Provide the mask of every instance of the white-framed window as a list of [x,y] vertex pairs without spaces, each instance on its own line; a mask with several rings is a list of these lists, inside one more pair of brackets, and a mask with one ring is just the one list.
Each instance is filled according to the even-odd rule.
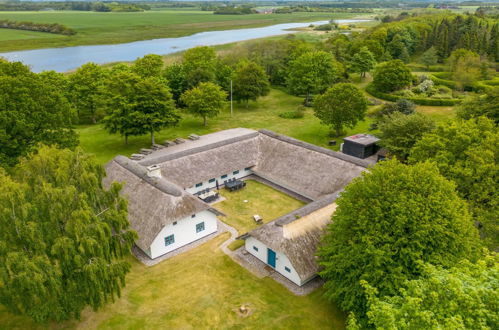
[[253,249],[258,252],[258,247],[254,246],[253,245]]
[[165,246],[171,245],[171,244],[175,243],[175,241],[174,234],[170,235],[165,237]]
[[202,183],[198,183],[194,186],[197,188],[198,187],[200,187],[204,184]]
[[286,271],[290,273],[291,271],[291,269],[285,266],[286,267],[284,267]]
[[205,223],[203,222],[196,224],[196,233],[198,233],[205,230]]

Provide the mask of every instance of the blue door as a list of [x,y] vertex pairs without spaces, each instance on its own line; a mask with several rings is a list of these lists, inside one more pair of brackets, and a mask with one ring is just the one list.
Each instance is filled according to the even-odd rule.
[[272,266],[274,269],[276,265],[276,253],[272,250],[268,248],[267,251],[267,261],[268,265]]

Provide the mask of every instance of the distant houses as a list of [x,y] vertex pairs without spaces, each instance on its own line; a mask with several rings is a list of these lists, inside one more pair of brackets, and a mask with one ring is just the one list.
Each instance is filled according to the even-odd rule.
[[245,241],[245,248],[248,253],[274,269],[294,283],[301,286],[316,276],[318,268],[315,258],[315,252],[325,225],[329,222],[336,206],[334,202],[343,187],[360,174],[369,164],[360,159],[264,130],[257,131],[243,128],[236,128],[205,135],[196,140],[170,146],[156,151],[135,162],[121,155],[106,165],[107,176],[104,183],[116,181],[125,183],[123,190],[129,204],[129,220],[139,236],[136,244],[149,258],[153,259],[207,236],[217,231],[219,211],[199,198],[197,194],[222,187],[231,180],[240,179],[253,175],[269,182],[274,186],[297,195],[310,202],[306,205],[241,236]]

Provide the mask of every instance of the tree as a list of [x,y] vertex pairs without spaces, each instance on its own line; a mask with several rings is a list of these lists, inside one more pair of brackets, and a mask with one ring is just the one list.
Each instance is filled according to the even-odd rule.
[[19,62],[11,63],[0,60],[0,166],[10,166],[15,164],[20,156],[24,156],[36,149],[38,142],[61,147],[74,148],[78,143],[77,135],[72,128],[72,124],[77,119],[63,91],[59,87],[60,80],[53,84],[48,81],[55,82],[57,78],[49,78],[48,74],[35,74],[30,72],[29,68]]
[[107,103],[108,114],[103,120],[106,129],[111,133],[119,133],[124,137],[127,144],[129,136],[140,135],[150,133],[151,137],[151,143],[155,145],[155,138],[154,133],[159,131],[167,127],[175,126],[179,122],[180,118],[176,110],[174,102],[168,88],[161,79],[153,77],[143,78],[129,71],[123,70],[117,72],[111,76],[108,85],[110,95]]
[[424,265],[421,278],[406,281],[402,290],[396,295],[392,297],[378,297],[376,289],[363,281],[367,293],[369,309],[368,313],[369,323],[376,328],[389,329],[494,329],[497,325],[497,302],[499,298],[499,261],[497,256],[488,256],[474,264],[466,260],[449,269],[428,265]]
[[477,233],[473,225],[465,202],[456,195],[454,184],[440,175],[437,168],[429,163],[420,163],[413,166],[405,165],[392,159],[378,164],[350,183],[336,200],[337,208],[323,238],[318,252],[319,263],[323,269],[319,274],[325,281],[325,293],[328,299],[336,301],[342,309],[354,313],[360,319],[365,321],[367,299],[360,282],[362,279],[378,290],[380,297],[398,294],[399,290],[407,280],[415,279],[422,274],[421,262],[425,262],[448,267],[465,258],[475,259],[477,251]]
[[192,88],[203,82],[216,82],[216,69],[217,61],[216,54],[213,48],[206,46],[198,46],[200,47],[195,47],[188,50],[183,54],[183,63],[186,81],[188,88]]
[[434,65],[436,64],[438,60],[438,56],[436,51],[434,47],[432,47],[423,53],[420,59],[420,62],[425,65],[427,70],[429,70],[430,66]]
[[186,104],[187,110],[196,116],[202,117],[204,126],[207,126],[207,118],[211,118],[217,116],[226,103],[227,93],[223,91],[220,87],[212,83],[206,82],[208,83],[201,83],[196,87],[185,92],[181,98],[182,102]]
[[358,121],[363,119],[367,108],[367,100],[363,94],[355,85],[348,83],[339,83],[328,89],[324,94],[317,96],[314,105],[315,116],[320,119],[323,124],[330,126],[335,130],[336,136],[340,136],[344,126],[352,127],[355,126]]
[[250,99],[256,101],[258,97],[267,95],[270,90],[268,78],[263,68],[254,62],[248,61],[241,61],[238,65],[233,76],[233,96],[235,100],[243,101],[247,104]]
[[453,73],[453,78],[457,83],[458,87],[462,90],[471,87],[474,83],[480,79],[481,75],[481,60],[479,55],[471,51],[463,49],[454,50],[449,58],[449,64],[450,68]]
[[0,270],[0,303],[11,312],[26,315],[39,322],[52,320],[57,321],[79,317],[82,310],[87,306],[97,309],[120,294],[130,267],[124,257],[128,255],[136,237],[136,233],[130,230],[127,218],[127,203],[120,195],[120,185],[113,183],[108,190],[103,190],[102,181],[105,171],[91,157],[81,151],[60,150],[46,146],[39,149],[38,154],[23,160],[13,169],[11,177],[0,171]]
[[163,59],[160,55],[152,54],[148,54],[141,58],[138,58],[134,63],[132,67],[132,71],[138,75],[144,78],[151,77],[155,77],[160,78],[162,72],[164,63]]
[[412,76],[410,71],[408,67],[400,60],[393,60],[381,63],[375,68],[373,78],[373,83],[376,89],[382,92],[392,92],[410,86],[412,82]]
[[103,115],[104,94],[105,94],[104,88],[107,72],[100,66],[94,63],[86,63],[69,76],[69,94],[72,103],[76,109],[80,123],[90,122],[95,124]]
[[499,133],[495,124],[489,119],[482,117],[465,121],[453,121],[439,125],[435,130],[424,135],[414,146],[410,153],[409,162],[414,163],[429,161],[434,162],[443,176],[455,182],[459,195],[468,201],[475,221],[480,229],[482,237],[487,245],[493,250],[499,248],[499,226],[497,220],[499,216],[499,197],[497,181],[499,183]]
[[183,65],[175,63],[165,68],[163,75],[168,82],[168,85],[172,94],[173,98],[179,107],[180,96],[187,90],[187,84],[185,71]]
[[406,160],[409,155],[410,151],[417,141],[419,141],[425,133],[432,131],[435,127],[434,121],[430,118],[421,114],[417,113],[406,115],[400,112],[396,112],[383,117],[378,124],[378,127],[380,131],[379,136],[381,139],[380,144],[384,147],[388,149],[390,153],[394,155],[400,160]]
[[291,92],[296,95],[306,95],[305,104],[309,104],[311,95],[314,94],[322,93],[334,83],[338,81],[343,74],[343,67],[339,62],[335,61],[332,55],[323,51],[316,51],[314,52],[308,52],[302,55],[290,63],[289,73],[287,81],[287,84]]
[[374,55],[369,51],[367,47],[363,47],[353,56],[351,64],[352,70],[361,74],[361,77],[365,77],[365,73],[373,69],[376,63]]
[[486,89],[485,94],[481,94],[464,101],[458,108],[457,115],[461,118],[467,120],[473,118],[477,118],[481,116],[485,116],[494,121],[496,125],[499,124],[499,87]]

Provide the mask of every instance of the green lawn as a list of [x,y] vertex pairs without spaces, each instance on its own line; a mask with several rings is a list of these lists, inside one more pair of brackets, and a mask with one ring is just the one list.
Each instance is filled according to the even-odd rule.
[[261,216],[265,224],[306,204],[266,185],[253,180],[248,180],[246,187],[239,191],[231,192],[224,189],[220,191],[221,195],[227,199],[213,206],[223,212],[227,216],[220,219],[238,230],[239,234],[243,234],[259,226],[253,219],[253,215],[257,214]]
[[6,34],[0,34],[0,51],[6,51],[27,49],[81,45],[121,43],[147,39],[184,36],[203,31],[232,29],[254,27],[289,22],[302,22],[324,20],[335,18],[351,18],[356,14],[342,13],[301,13],[265,15],[261,14],[239,15],[215,15],[210,12],[187,10],[159,10],[155,11],[116,13],[68,11],[24,12],[0,12],[0,19],[7,19],[17,21],[30,21],[42,23],[57,23],[66,25],[76,30],[77,34],[73,36],[63,36],[45,33],[40,33],[29,38],[24,38],[26,32],[19,30],[13,30]]
[[[96,312],[87,309],[83,314],[80,322],[73,321],[57,325],[36,325],[26,318],[14,316],[0,308],[0,329],[7,329],[146,329],[159,328],[182,329],[343,329],[345,316],[323,298],[323,291],[320,289],[307,296],[301,297],[292,294],[280,284],[270,278],[259,279],[230,259],[217,247],[229,237],[226,233],[194,249],[152,267],[146,267],[130,257],[132,269],[127,278],[127,287],[123,290],[121,298]],[[248,305],[253,313],[247,317],[240,317],[235,311],[243,304]]]
[[[313,114],[313,110],[308,108],[303,119],[285,119],[278,117],[279,113],[296,109],[302,103],[303,99],[298,97],[292,96],[280,90],[272,89],[269,95],[258,100],[258,102],[250,103],[249,107],[235,103],[233,116],[231,118],[229,108],[225,109],[217,118],[208,120],[208,127],[203,127],[201,119],[185,113],[179,127],[166,129],[156,135],[156,141],[160,142],[177,137],[186,137],[193,132],[199,135],[236,127],[242,127],[256,129],[264,128],[321,146],[326,147],[330,139],[328,126],[322,125]],[[76,129],[80,136],[80,143],[84,150],[96,155],[98,162],[104,163],[110,160],[118,154],[128,156],[144,147],[150,147],[150,139],[149,135],[129,138],[129,144],[125,146],[123,137],[116,135],[109,135],[101,125],[92,125],[88,126],[80,126]],[[366,132],[372,119],[368,119],[359,123],[352,129],[348,129],[346,135],[362,132]],[[338,151],[339,144],[333,148]],[[340,142],[341,138],[335,139]]]

